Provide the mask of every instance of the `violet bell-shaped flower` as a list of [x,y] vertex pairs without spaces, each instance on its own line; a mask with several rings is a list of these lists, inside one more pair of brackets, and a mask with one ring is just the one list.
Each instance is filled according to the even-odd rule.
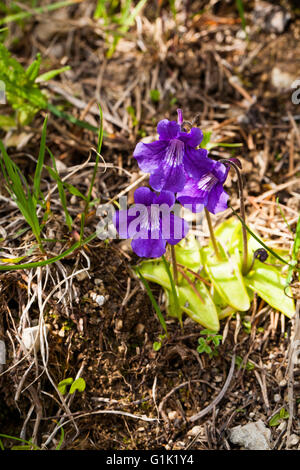
[[210,212],[214,214],[226,210],[229,196],[225,191],[223,185],[227,177],[229,170],[229,166],[206,157],[201,160],[201,161],[195,174],[196,178],[188,178],[183,189],[177,193],[177,200],[183,205],[190,205],[191,211],[195,213],[203,211],[204,206]]
[[141,170],[150,174],[149,184],[154,190],[159,191],[165,190],[175,192],[182,190],[186,182],[187,175],[191,177],[195,177],[197,163],[203,158],[207,156],[207,150],[201,148],[196,150],[203,138],[203,132],[198,128],[193,128],[188,132],[182,131],[182,111],[178,108],[178,122],[165,119],[160,121],[157,127],[157,131],[159,135],[159,140],[149,143],[138,142],[133,155],[136,159]]
[[134,252],[140,257],[153,258],[161,257],[165,252],[167,243],[174,245],[178,243],[187,235],[189,228],[188,222],[171,212],[175,202],[175,197],[173,193],[168,191],[162,191],[158,196],[148,188],[144,187],[140,187],[135,192],[134,196],[135,204],[127,210],[116,211],[113,222],[119,234],[120,238],[132,238],[131,246]]

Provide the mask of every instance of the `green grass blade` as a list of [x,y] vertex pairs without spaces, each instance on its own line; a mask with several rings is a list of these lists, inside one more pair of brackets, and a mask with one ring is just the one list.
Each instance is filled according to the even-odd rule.
[[84,121],[78,119],[71,115],[60,110],[55,106],[50,103],[48,103],[47,108],[51,113],[58,117],[78,126],[78,127],[86,129],[95,132],[93,133],[98,133],[99,129],[96,127]]
[[23,269],[30,269],[39,267],[51,264],[64,258],[91,241],[97,237],[97,232],[95,232],[81,242],[79,241],[74,244],[68,249],[59,255],[42,261],[30,263],[26,263],[19,265],[0,265],[0,271],[11,271]]
[[64,439],[64,430],[62,426],[61,429],[61,434],[59,442],[55,449],[56,450],[60,450],[61,447],[63,443]]
[[97,3],[97,4],[93,17],[95,18],[93,19],[106,18],[107,14],[105,6],[105,0],[98,0]]
[[94,184],[98,168],[103,139],[103,113],[101,107],[99,103],[100,123],[98,134],[97,153],[94,168],[90,185],[88,193],[84,212],[83,213],[81,218],[81,222],[80,239],[84,238],[83,237],[83,234],[85,221],[89,207],[89,205],[91,198],[92,191]]
[[[16,204],[27,222],[30,226],[39,244],[40,244],[40,229],[38,219],[36,213],[36,207],[32,199],[27,182],[21,173],[18,167],[8,155],[2,141],[0,141],[0,150],[2,155],[2,159],[0,159],[0,165],[7,185],[7,189]],[[27,194],[24,189],[23,184],[25,185]]]
[[74,195],[84,200],[85,201],[87,201],[87,197],[81,193],[78,189],[71,184],[64,181],[62,181],[63,186],[70,192],[70,194]]
[[67,1],[62,1],[43,6],[35,8],[31,11],[23,11],[15,14],[9,15],[1,19],[0,20],[0,25],[22,20],[29,18],[38,14],[47,13],[54,10],[72,5],[75,3],[79,3],[79,1],[77,0],[69,0]]
[[70,70],[70,66],[66,66],[59,69],[52,70],[38,76],[36,80],[36,83],[38,83],[50,80],[57,76],[58,75],[66,71]]
[[292,233],[293,235],[293,232],[289,224],[281,207],[280,208],[279,197],[277,197],[276,200],[277,208],[278,208],[283,219],[287,227],[291,234]]
[[284,264],[288,265],[291,267],[295,267],[289,263],[285,260],[273,250],[270,248],[251,231],[251,230],[235,210],[230,206],[230,207],[233,212],[238,218],[242,224],[250,234],[253,238],[255,238],[258,243],[269,252],[276,258]]
[[39,152],[37,164],[35,171],[34,177],[33,188],[33,201],[35,205],[36,206],[39,199],[40,189],[41,175],[44,163],[45,153],[46,144],[46,140],[47,124],[48,117],[47,115],[44,121],[42,132]]
[[246,35],[246,39],[248,40],[248,36],[246,30],[246,22],[244,12],[244,8],[243,1],[241,0],[236,0],[236,4],[239,14],[239,15],[241,19],[243,31],[244,31]]
[[38,52],[36,60],[33,61],[32,64],[30,64],[25,73],[26,75],[26,76],[31,83],[33,83],[37,77],[40,69],[41,59],[41,54],[39,53]]
[[45,166],[48,171],[54,180],[56,181],[60,198],[61,203],[65,214],[65,218],[69,231],[71,231],[73,221],[68,211],[67,206],[67,200],[64,188],[64,186],[57,170],[55,159],[51,151],[47,148],[49,154],[51,158],[53,166],[53,169],[48,166]]
[[109,49],[107,53],[107,58],[111,58],[115,50],[119,40],[128,30],[130,27],[134,22],[136,17],[140,12],[145,5],[147,1],[148,0],[140,0],[136,6],[134,8],[130,14],[129,13],[125,7],[124,13],[119,22],[121,24],[116,33],[115,32],[115,37],[113,38],[113,42]]
[[136,17],[140,12],[147,2],[147,0],[140,0],[133,10],[131,14],[124,20],[122,27],[120,28],[124,33],[134,22]]
[[39,450],[39,448],[34,444],[30,441],[25,440],[23,439],[8,435],[4,434],[0,434],[0,438],[1,437],[14,440],[25,443],[27,445],[31,447],[33,447],[34,450]]

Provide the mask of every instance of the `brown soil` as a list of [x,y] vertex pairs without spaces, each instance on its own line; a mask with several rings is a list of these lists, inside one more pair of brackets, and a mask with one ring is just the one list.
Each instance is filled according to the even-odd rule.
[[[157,353],[152,348],[162,331],[146,291],[131,269],[138,261],[127,242],[111,241],[107,243],[97,240],[61,261],[65,274],[87,266],[87,259],[92,263],[88,272],[73,278],[72,288],[61,302],[53,294],[44,311],[44,318],[50,329],[48,336],[49,357],[46,370],[40,357],[25,357],[16,337],[21,315],[27,302],[28,284],[33,293],[38,278],[31,280],[29,270],[0,274],[1,303],[0,338],[5,340],[8,360],[0,380],[0,433],[19,436],[27,416],[25,438],[35,437],[38,446],[43,446],[55,428],[58,420],[63,416],[65,436],[62,449],[127,450],[134,449],[236,449],[228,438],[228,428],[260,419],[267,425],[270,418],[282,407],[291,412],[291,399],[288,394],[288,383],[293,389],[291,433],[299,433],[299,386],[296,370],[292,385],[288,376],[288,349],[293,330],[291,321],[268,308],[258,296],[249,312],[221,322],[221,333],[225,339],[216,358],[198,354],[196,350],[202,327],[185,317],[183,328],[173,319],[168,319],[169,338],[165,340]],[[156,124],[162,118],[176,119],[176,108],[183,108],[185,119],[192,120],[196,114],[202,129],[213,129],[214,141],[242,142],[244,147],[235,154],[242,160],[248,217],[260,219],[260,226],[272,229],[272,217],[279,214],[274,198],[295,213],[285,215],[295,228],[295,215],[300,209],[299,182],[277,190],[278,185],[299,178],[299,106],[292,104],[290,87],[280,90],[272,85],[272,72],[276,65],[294,77],[300,33],[299,12],[291,2],[282,2],[291,14],[291,20],[280,35],[254,23],[252,2],[245,2],[249,42],[244,39],[240,20],[234,2],[184,1],[174,21],[168,2],[149,2],[141,15],[140,28],[132,27],[119,44],[111,59],[105,57],[107,46],[103,27],[92,19],[95,2],[86,1],[67,8],[33,18],[21,24],[9,24],[10,35],[19,41],[7,41],[10,49],[23,65],[29,64],[37,50],[56,69],[67,63],[72,69],[46,85],[52,103],[59,105],[69,103],[65,110],[97,127],[98,119],[96,103],[100,100],[104,113],[105,136],[102,152],[105,163],[116,166],[98,175],[92,195],[103,203],[115,197],[141,176],[131,152],[142,135],[154,136]],[[57,159],[68,168],[86,161],[91,147],[96,148],[97,135],[50,114],[46,142]],[[8,151],[28,176],[33,174],[34,164],[24,154],[37,156],[44,114],[43,110],[25,130],[33,136],[19,151],[12,147]],[[53,215],[46,227],[45,237],[69,240],[48,245],[52,255],[69,247],[80,230],[79,218],[75,219],[72,237],[64,225],[62,212],[54,204]],[[73,395],[67,411],[52,386],[67,377],[75,377],[79,370],[86,383],[86,391]],[[224,397],[202,419],[192,422],[188,419],[210,404],[220,393],[230,371],[233,351],[243,360],[243,368],[236,366]],[[273,449],[287,449],[286,426],[271,426]],[[69,182],[86,193],[92,172],[92,167],[86,167]],[[53,276],[42,293],[45,299],[63,273],[54,264],[47,273]],[[292,247],[286,226],[283,222],[273,238]],[[31,325],[40,318],[37,298],[28,309]],[[232,202],[236,202],[236,179],[231,177],[227,186]],[[94,230],[98,221],[95,214],[90,214],[86,229],[86,236]],[[79,201],[68,198],[74,219],[82,210]],[[217,148],[211,152],[214,158],[231,156],[230,150]],[[11,221],[19,215],[1,201],[2,217],[11,212]],[[160,288],[151,284],[154,294],[164,312],[164,305]],[[160,90],[161,101],[155,103],[149,98],[152,89]],[[54,449],[61,435],[59,431],[50,441],[46,448]],[[255,198],[272,189],[274,193],[260,204]],[[103,307],[98,305],[92,294],[105,296]],[[137,123],[127,111],[134,107]],[[21,242],[11,239],[10,246],[17,248]],[[14,231],[26,226],[20,219]],[[25,233],[21,243],[34,239]],[[231,79],[232,75],[239,78],[238,86]],[[43,190],[48,190],[46,175]],[[8,448],[13,441],[5,440]],[[132,189],[128,199],[132,203]]]

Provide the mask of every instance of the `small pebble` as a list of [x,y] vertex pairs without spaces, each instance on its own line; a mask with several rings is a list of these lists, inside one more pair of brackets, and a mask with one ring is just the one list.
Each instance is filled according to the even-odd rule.
[[123,327],[123,321],[120,319],[116,321],[116,325],[115,327],[117,331],[120,331]]
[[195,437],[201,432],[203,428],[201,426],[197,425],[198,426],[195,426],[188,431],[187,435],[190,436]]
[[287,425],[286,421],[282,421],[277,428],[278,431],[281,432],[285,430],[287,426]]
[[2,365],[6,364],[6,351],[5,342],[2,340],[0,340],[0,364]]
[[279,394],[275,394],[273,398],[275,403],[277,403],[281,401],[281,395]]
[[97,295],[96,300],[95,298],[96,303],[100,306],[104,305],[104,304],[106,300],[104,296],[102,295]]
[[298,435],[294,434],[291,434],[291,435],[288,442],[289,446],[293,446],[292,447],[297,445],[300,439]]
[[93,292],[91,294],[90,292],[90,297],[100,306],[101,306],[105,303],[106,299],[103,295],[99,295]]
[[182,441],[178,441],[177,443],[176,441],[176,445],[181,448],[184,448],[186,444]]
[[80,272],[75,276],[78,281],[82,281],[88,278],[89,276],[87,271],[84,271]]
[[145,326],[143,324],[139,323],[140,324],[137,324],[136,328],[136,332],[139,336],[140,335],[144,332],[145,328]]
[[58,336],[63,338],[65,335],[65,331],[62,327],[61,329],[58,333]]
[[214,379],[214,381],[218,383],[218,382],[222,382],[223,380],[222,376],[218,375],[220,376],[216,376]]
[[[36,352],[39,351],[40,345],[40,331],[39,326],[35,326],[33,327],[29,327],[24,329],[22,335],[22,340],[24,345],[27,350],[29,350],[33,347]],[[49,330],[49,326],[45,325],[46,336]]]
[[178,416],[176,411],[172,411],[168,413],[168,417],[170,421],[174,421]]

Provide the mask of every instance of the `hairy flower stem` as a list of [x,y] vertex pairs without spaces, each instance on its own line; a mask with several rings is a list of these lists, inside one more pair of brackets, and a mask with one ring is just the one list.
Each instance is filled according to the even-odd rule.
[[173,271],[173,276],[175,285],[178,285],[178,272],[176,260],[176,256],[175,249],[174,245],[170,245],[171,249],[171,255]]
[[205,206],[205,213],[207,221],[210,234],[210,237],[214,248],[215,254],[218,260],[220,260],[221,259],[219,250],[216,239],[214,233],[211,219],[209,211],[208,211]]
[[[230,165],[235,171],[237,175],[238,181],[238,189],[240,204],[240,211],[241,217],[246,225],[246,219],[245,206],[243,192],[243,183],[241,174],[239,166],[236,163],[229,159],[223,159],[219,161],[221,162]],[[242,229],[243,249],[242,272],[243,275],[247,275],[249,271],[248,266],[248,249],[247,230],[244,224],[242,224]]]

